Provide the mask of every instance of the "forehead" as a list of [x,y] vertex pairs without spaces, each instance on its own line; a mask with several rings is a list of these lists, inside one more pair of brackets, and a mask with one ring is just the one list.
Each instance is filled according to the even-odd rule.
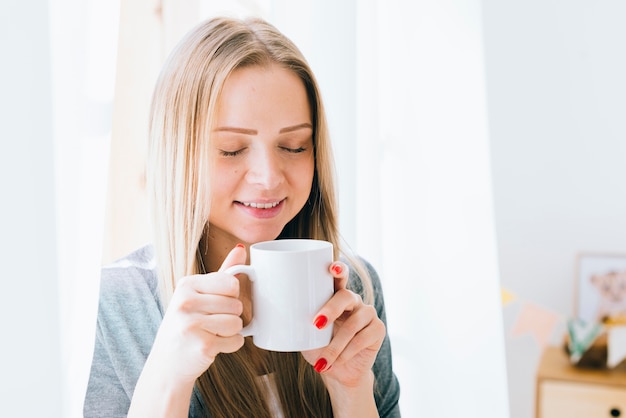
[[236,69],[227,77],[217,103],[217,112],[216,117],[218,126],[224,124],[241,126],[262,121],[272,121],[276,123],[293,124],[307,122],[311,123],[311,110],[304,83],[296,73],[282,66],[273,63],[266,65],[255,65]]

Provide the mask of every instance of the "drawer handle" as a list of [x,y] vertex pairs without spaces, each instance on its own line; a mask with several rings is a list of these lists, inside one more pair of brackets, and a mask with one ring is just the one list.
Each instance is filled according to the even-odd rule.
[[619,408],[612,408],[610,411],[611,418],[612,417],[619,417],[621,416],[621,412]]

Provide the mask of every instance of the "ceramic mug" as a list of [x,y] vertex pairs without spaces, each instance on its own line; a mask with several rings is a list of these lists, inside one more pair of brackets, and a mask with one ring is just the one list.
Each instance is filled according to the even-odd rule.
[[314,325],[315,316],[322,307],[334,294],[334,279],[328,270],[333,260],[333,245],[327,241],[304,239],[287,239],[254,243],[250,248],[250,265],[236,265],[227,269],[226,273],[234,275],[241,273],[248,275],[252,284],[252,319],[242,332],[242,336],[252,336],[253,342],[257,347],[268,350],[286,352],[310,350],[328,345],[332,335],[332,323],[321,330]]

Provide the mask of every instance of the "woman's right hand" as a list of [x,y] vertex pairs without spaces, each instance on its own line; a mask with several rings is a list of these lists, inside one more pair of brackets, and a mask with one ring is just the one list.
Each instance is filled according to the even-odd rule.
[[229,253],[218,272],[184,277],[178,281],[174,294],[157,333],[154,343],[135,388],[131,402],[128,417],[187,417],[191,395],[196,379],[211,365],[218,354],[234,352],[240,349],[244,342],[244,338],[240,333],[242,329],[242,304],[239,298],[239,281],[234,276],[224,273],[225,268],[238,264],[246,264],[246,251],[244,246],[237,246]]
[[246,264],[246,251],[244,246],[237,246],[229,253],[218,272],[184,277],[178,281],[173,295],[156,337],[150,356],[156,359],[163,377],[178,382],[194,382],[212,364],[218,353],[230,353],[239,350],[244,343],[244,337],[240,334],[243,325],[241,317],[243,306],[239,298],[239,280],[231,275],[224,273],[225,268],[238,264]]

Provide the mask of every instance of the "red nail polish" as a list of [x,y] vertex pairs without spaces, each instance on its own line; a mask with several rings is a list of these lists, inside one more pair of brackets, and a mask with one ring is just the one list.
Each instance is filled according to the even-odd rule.
[[325,327],[325,326],[328,322],[328,318],[324,315],[320,315],[315,319],[314,324],[318,329],[321,329]]
[[335,265],[332,267],[332,271],[337,275],[341,274],[343,270],[341,266],[339,265]]
[[323,358],[321,358],[315,363],[314,368],[318,373],[321,373],[323,371],[327,364],[327,360]]
[[245,245],[244,245],[240,243],[239,243],[235,246],[238,248],[245,248]]

